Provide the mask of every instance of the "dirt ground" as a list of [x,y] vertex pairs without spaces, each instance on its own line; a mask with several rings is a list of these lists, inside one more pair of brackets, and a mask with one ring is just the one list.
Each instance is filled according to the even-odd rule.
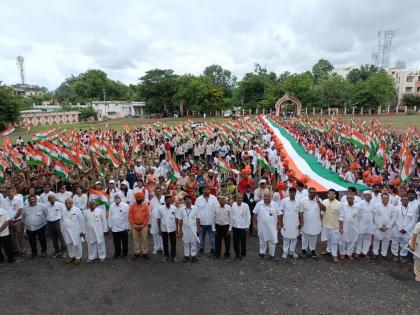
[[[13,264],[4,264],[0,266],[1,293],[0,298],[1,314],[168,314],[236,314],[240,313],[259,314],[263,313],[274,314],[369,314],[373,313],[396,314],[420,314],[420,284],[415,283],[411,265],[404,265],[383,260],[375,261],[343,261],[338,264],[332,264],[329,258],[286,260],[281,259],[281,247],[277,247],[278,261],[258,258],[258,238],[248,237],[247,258],[243,261],[213,260],[207,257],[201,257],[198,264],[186,263],[162,263],[162,255],[153,256],[149,261],[142,259],[133,262],[130,258],[114,260],[107,258],[106,262],[82,263],[77,266],[64,264],[61,259],[52,257],[21,260]],[[107,256],[112,257],[113,252],[111,236],[107,235]],[[182,243],[179,239],[177,257],[182,261]],[[48,255],[52,253],[52,244],[49,242]],[[128,250],[132,251],[132,242]]]

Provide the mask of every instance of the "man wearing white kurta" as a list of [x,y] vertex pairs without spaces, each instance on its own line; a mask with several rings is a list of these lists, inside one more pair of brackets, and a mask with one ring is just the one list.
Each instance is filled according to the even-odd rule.
[[259,257],[264,258],[268,248],[268,252],[271,259],[275,259],[275,247],[278,241],[278,231],[280,228],[278,221],[280,213],[280,210],[275,202],[271,200],[271,193],[266,191],[263,195],[263,200],[257,203],[256,207],[254,208],[253,212],[256,216],[253,217],[253,222],[254,228],[258,227],[259,247]]
[[282,258],[285,259],[287,258],[289,253],[294,258],[298,258],[296,251],[297,238],[299,234],[300,221],[299,214],[300,208],[297,200],[295,199],[296,195],[296,189],[292,187],[289,190],[289,197],[284,198],[281,202],[280,207],[280,221],[281,233],[283,237],[283,251]]
[[65,208],[62,213],[61,225],[61,229],[65,242],[67,246],[68,254],[68,258],[63,262],[70,263],[79,264],[82,256],[82,242],[81,238],[84,234],[84,221],[83,216],[81,210],[73,206],[73,200],[69,198],[65,202]]
[[184,249],[184,257],[183,262],[188,262],[190,258],[193,263],[197,262],[197,244],[199,241],[197,234],[200,228],[199,214],[198,210],[196,206],[192,205],[192,200],[191,196],[187,195],[184,197],[185,205],[181,209],[181,210],[178,214],[179,230],[181,238],[182,237]]
[[315,252],[318,236],[321,232],[322,228],[321,221],[321,209],[325,209],[325,206],[321,202],[317,196],[315,188],[310,188],[308,197],[301,200],[300,204],[301,210],[301,220],[303,225],[302,230],[302,256],[305,257],[309,248],[312,257],[315,258],[317,257]]
[[128,214],[129,208],[128,204],[122,201],[121,192],[114,195],[114,203],[112,203],[109,210],[108,221],[109,227],[112,233],[113,240],[114,246],[114,254],[113,258],[116,259],[122,255],[123,258],[127,256],[128,252],[128,232],[131,228],[128,218]]
[[[404,260],[407,255],[407,246],[410,239],[411,239],[415,224],[417,223],[417,213],[413,208],[408,206],[409,200],[407,196],[403,196],[401,199],[401,203],[396,207],[396,218],[393,229],[391,248],[392,253],[395,261],[398,261],[398,252],[399,252],[400,258]],[[399,251],[400,247],[401,248],[400,253]]]
[[205,237],[207,232],[209,236],[210,246],[210,256],[213,256],[215,252],[215,241],[214,234],[212,230],[212,226],[214,225],[214,212],[216,208],[219,204],[217,198],[213,195],[210,194],[210,190],[207,186],[203,188],[203,194],[196,199],[195,206],[198,208],[200,221],[200,231],[199,236],[200,242],[199,255],[203,255],[205,247]]
[[340,257],[342,260],[346,256],[349,260],[353,260],[353,257],[352,257],[356,242],[358,238],[359,214],[359,207],[354,203],[355,197],[351,193],[347,197],[347,203],[341,205],[339,214],[340,234],[341,234],[339,246],[340,253]]
[[368,254],[372,241],[372,236],[374,232],[373,216],[374,214],[374,203],[372,200],[372,195],[371,191],[364,191],[364,198],[359,204],[359,234],[358,239],[356,243],[355,258],[358,258],[359,256],[364,257]]
[[152,254],[155,255],[163,251],[163,242],[162,237],[159,233],[159,229],[157,223],[158,211],[161,206],[164,205],[164,198],[161,194],[160,188],[156,188],[154,192],[154,196],[150,202],[150,218],[149,222],[150,228],[150,232],[152,236],[153,242],[153,250]]
[[235,255],[235,259],[243,259],[246,255],[246,236],[249,232],[249,227],[251,223],[251,215],[250,210],[248,204],[244,203],[242,194],[238,193],[236,199],[232,206],[232,224],[233,244]]
[[323,217],[322,224],[323,226],[321,236],[321,241],[327,241],[326,251],[321,253],[321,255],[331,255],[334,263],[338,263],[338,248],[340,236],[339,227],[339,222],[340,202],[336,198],[336,192],[333,188],[328,191],[328,199],[322,200],[325,207],[325,211],[323,211]]
[[89,201],[89,209],[83,212],[85,226],[84,230],[86,234],[86,239],[88,247],[88,258],[87,262],[92,262],[98,258],[101,262],[105,261],[106,253],[105,239],[104,235],[108,230],[108,225],[106,217],[105,212],[97,206],[95,201]]
[[381,244],[381,254],[386,259],[390,240],[392,235],[392,231],[393,225],[395,221],[396,216],[395,209],[389,202],[389,195],[386,193],[381,193],[381,202],[375,205],[374,212],[374,237],[372,249],[373,253],[373,258],[378,259],[379,247]]

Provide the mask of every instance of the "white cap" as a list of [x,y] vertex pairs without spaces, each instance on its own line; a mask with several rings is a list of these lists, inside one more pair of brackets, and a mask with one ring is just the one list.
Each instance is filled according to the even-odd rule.
[[96,180],[95,185],[100,184],[102,185],[102,182],[101,181],[97,181]]
[[259,184],[263,184],[267,182],[266,181],[265,179],[261,179],[259,182]]
[[372,191],[370,190],[365,190],[364,192],[363,190],[363,195],[370,194],[372,194]]
[[128,181],[124,180],[125,181],[122,181],[120,185],[124,185],[128,187],[129,187],[129,185]]
[[109,184],[115,184],[115,180],[113,179],[112,178],[109,182]]

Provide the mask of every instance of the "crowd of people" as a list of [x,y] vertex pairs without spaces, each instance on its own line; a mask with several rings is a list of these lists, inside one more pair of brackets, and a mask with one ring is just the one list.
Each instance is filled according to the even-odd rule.
[[[288,119],[277,122],[326,168],[336,173],[348,182],[371,186],[361,192],[350,186],[346,192],[334,191],[318,192],[312,187],[307,187],[305,178],[296,178],[277,149],[270,132],[260,119],[245,119],[220,123],[197,123],[186,121],[174,127],[157,124],[131,130],[75,130],[59,134],[54,129],[40,141],[23,142],[20,138],[14,145],[4,138],[1,152],[3,181],[0,186],[0,262],[47,256],[47,239],[52,239],[53,257],[60,257],[68,264],[80,264],[84,246],[88,246],[86,262],[103,261],[111,254],[106,251],[107,233],[112,233],[113,259],[124,258],[132,252],[132,259],[150,259],[150,255],[162,255],[163,261],[197,262],[200,257],[206,254],[215,259],[245,259],[247,255],[247,240],[251,234],[258,237],[260,258],[276,259],[277,243],[282,240],[282,259],[330,255],[332,262],[366,258],[375,260],[380,258],[410,263],[413,256],[416,280],[420,282],[420,248],[419,199],[420,151],[414,134],[407,143],[404,136],[390,130],[385,166],[378,167],[377,161],[355,144],[314,128],[307,128],[312,123],[302,119]],[[403,168],[400,152],[403,146],[410,149],[410,177],[401,179]],[[64,168],[58,168],[67,152],[60,147],[67,147],[71,155]],[[177,254],[177,242],[182,242],[183,254]],[[42,163],[32,163],[34,154],[40,156]],[[133,249],[129,251],[128,240],[131,236]],[[25,250],[28,239],[30,254]],[[259,163],[261,156],[268,163]],[[42,148],[50,148],[46,155]],[[232,241],[234,255],[230,255]]]

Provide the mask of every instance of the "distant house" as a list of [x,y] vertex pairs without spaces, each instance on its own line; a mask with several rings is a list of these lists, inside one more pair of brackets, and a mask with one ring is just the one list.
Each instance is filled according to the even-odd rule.
[[146,102],[139,102],[117,101],[93,101],[91,105],[93,109],[97,112],[98,116],[98,120],[102,120],[106,118],[113,119],[127,117],[134,117],[141,116],[145,115],[145,110]]

